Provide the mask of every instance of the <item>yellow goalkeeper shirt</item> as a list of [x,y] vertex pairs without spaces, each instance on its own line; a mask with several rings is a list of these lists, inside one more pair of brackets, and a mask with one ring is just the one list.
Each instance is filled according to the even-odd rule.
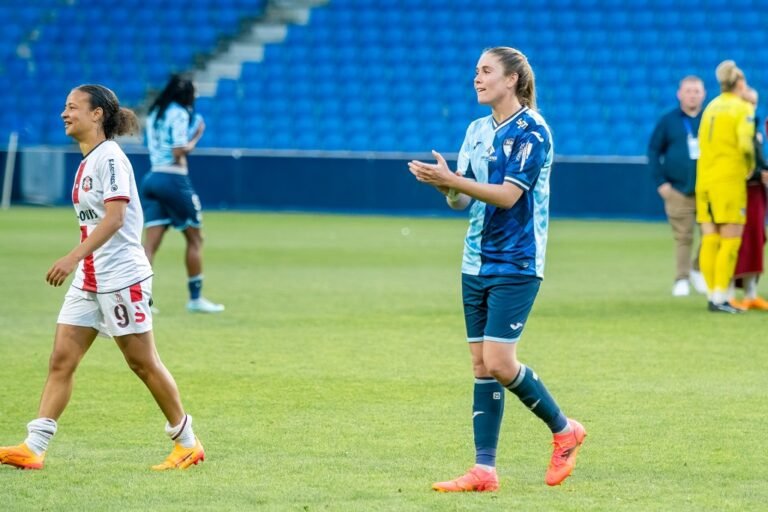
[[704,110],[698,134],[700,149],[700,154],[697,164],[697,188],[724,183],[743,183],[753,171],[755,159],[753,139],[755,131],[753,106],[733,93],[726,92],[712,100]]

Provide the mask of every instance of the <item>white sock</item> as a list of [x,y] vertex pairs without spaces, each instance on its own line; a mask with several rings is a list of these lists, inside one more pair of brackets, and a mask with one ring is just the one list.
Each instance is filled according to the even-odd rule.
[[57,430],[57,422],[49,418],[37,418],[27,424],[28,434],[25,443],[36,455],[41,455],[47,450],[50,439],[54,436]]
[[495,468],[496,467],[483,464],[475,464],[475,466],[482,469],[487,472],[494,472],[495,470]]
[[166,423],[165,431],[170,438],[175,442],[180,444],[185,448],[193,448],[197,442],[192,427],[192,417],[189,415],[185,415],[181,422],[176,427],[171,427],[169,423]]
[[742,279],[745,293],[745,297],[752,300],[757,298],[757,276],[749,276]]
[[711,301],[716,304],[721,304],[725,303],[728,299],[727,294],[727,292],[722,290],[714,290],[712,293],[711,297]]
[[735,299],[735,289],[736,291],[735,283],[732,279],[727,290],[727,300],[729,301]]

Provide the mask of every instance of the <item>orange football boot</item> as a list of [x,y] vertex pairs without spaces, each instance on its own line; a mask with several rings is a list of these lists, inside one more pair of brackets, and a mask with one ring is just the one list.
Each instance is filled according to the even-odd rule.
[[163,463],[153,466],[152,469],[158,471],[174,469],[186,469],[193,465],[196,465],[205,459],[205,455],[203,447],[198,438],[195,438],[195,447],[189,448],[184,448],[181,444],[176,443],[173,450]]
[[6,464],[21,469],[42,469],[44,464],[45,451],[40,455],[35,454],[25,443],[16,446],[0,447],[0,464]]
[[744,303],[746,303],[746,308],[751,310],[768,311],[768,300],[767,300],[759,296],[753,299],[745,299]]
[[729,305],[736,309],[743,311],[748,311],[751,301],[750,299],[746,299],[740,300],[733,298],[728,301]]
[[578,421],[571,419],[567,419],[570,426],[570,431],[563,434],[554,434],[553,443],[554,448],[550,463],[546,473],[545,480],[548,485],[553,486],[561,484],[571,473],[575,466],[577,454],[587,434],[583,426]]
[[495,470],[487,471],[476,466],[469,470],[466,474],[453,480],[442,482],[437,482],[432,485],[432,489],[441,492],[478,492],[497,491],[499,487],[499,483],[498,476]]

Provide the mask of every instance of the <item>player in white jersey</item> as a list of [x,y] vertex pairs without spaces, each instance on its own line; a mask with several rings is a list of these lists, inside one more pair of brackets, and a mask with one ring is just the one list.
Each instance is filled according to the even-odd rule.
[[164,89],[150,107],[146,123],[146,136],[152,168],[142,182],[142,202],[145,213],[146,236],[144,244],[147,256],[152,261],[168,228],[172,226],[183,233],[186,242],[185,261],[188,279],[189,300],[187,304],[188,311],[199,313],[217,313],[224,310],[224,305],[213,303],[202,296],[203,277],[202,262],[202,249],[203,245],[201,204],[188,175],[187,156],[194,148],[202,136],[205,126],[200,115],[194,113],[195,90],[192,81],[180,75],[173,75]]
[[523,404],[545,423],[552,433],[554,449],[545,477],[547,485],[558,485],[569,476],[574,467],[577,453],[586,435],[584,427],[578,422],[565,416],[536,373],[518,361],[516,349],[542,280],[548,225],[549,180],[554,151],[550,131],[542,116],[536,110],[534,74],[524,54],[510,47],[496,47],[484,51],[477,64],[474,82],[478,102],[491,107],[491,115],[470,123],[459,155],[457,173],[451,172],[442,156],[434,150],[436,165],[412,160],[408,168],[420,182],[431,184],[446,196],[450,207],[464,210],[473,200],[462,265],[462,290],[466,328],[475,379],[474,387],[473,426],[477,463],[465,474],[455,479],[433,484],[433,489],[443,492],[494,491],[500,486],[496,470],[496,452],[504,406],[505,388],[517,396]]
[[71,273],[75,275],[59,314],[47,379],[43,390],[37,418],[27,424],[28,436],[21,445],[0,448],[0,463],[26,469],[42,469],[49,442],[57,430],[57,421],[67,406],[73,389],[74,374],[81,360],[99,334],[113,337],[130,367],[147,386],[167,420],[166,432],[175,443],[174,449],[164,462],[152,468],[158,470],[185,468],[204,460],[204,449],[192,430],[192,419],[184,411],[175,381],[158,357],[152,331],[152,269],[140,243],[143,215],[131,164],[113,137],[138,131],[138,123],[134,113],[120,106],[114,93],[102,85],[82,85],[72,90],[68,96],[62,116],[66,134],[78,142],[84,158],[79,166],[72,191],[72,200],[80,225],[81,241],[74,249],[54,263],[45,277],[51,286],[61,286]]

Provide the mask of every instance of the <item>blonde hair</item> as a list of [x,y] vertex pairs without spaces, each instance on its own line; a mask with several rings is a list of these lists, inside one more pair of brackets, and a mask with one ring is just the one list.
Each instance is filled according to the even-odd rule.
[[485,50],[485,53],[489,53],[498,57],[504,69],[504,75],[518,74],[518,80],[516,86],[516,94],[521,104],[530,108],[536,111],[535,75],[525,55],[517,49],[509,47],[496,47]]
[[717,80],[720,84],[721,92],[730,92],[734,90],[738,81],[745,79],[745,75],[741,69],[737,67],[735,61],[731,60],[725,60],[718,65],[715,72]]

